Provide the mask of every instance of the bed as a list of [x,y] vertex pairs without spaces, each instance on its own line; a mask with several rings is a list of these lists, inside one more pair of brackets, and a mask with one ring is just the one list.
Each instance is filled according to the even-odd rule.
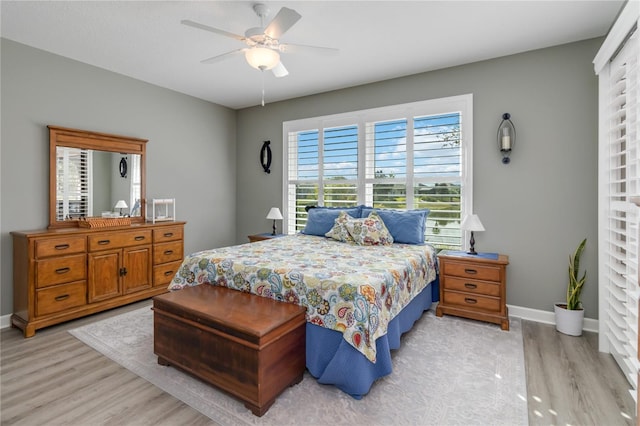
[[398,243],[383,245],[362,245],[316,235],[297,234],[258,242],[198,252],[187,256],[169,286],[169,290],[178,290],[188,286],[204,284],[218,285],[282,301],[299,304],[307,308],[306,367],[319,383],[334,385],[358,400],[367,394],[374,382],[392,371],[391,350],[399,348],[401,335],[412,327],[414,323],[438,298],[437,259],[435,250],[431,245]]

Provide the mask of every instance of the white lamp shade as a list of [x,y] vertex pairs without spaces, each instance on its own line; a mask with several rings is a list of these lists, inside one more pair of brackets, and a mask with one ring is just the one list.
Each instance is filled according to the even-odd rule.
[[278,53],[274,50],[269,48],[259,47],[253,47],[245,51],[245,57],[248,63],[254,68],[261,70],[269,70],[275,67],[280,61],[280,57]]
[[272,208],[271,208],[266,218],[266,219],[281,220],[283,219],[283,217],[279,209],[280,208],[274,207]]
[[126,208],[128,207],[125,201],[123,200],[119,200],[114,207],[115,208],[119,209]]
[[472,215],[467,215],[464,219],[461,224],[461,229],[469,231],[485,231],[485,229],[481,222],[477,214],[470,214]]

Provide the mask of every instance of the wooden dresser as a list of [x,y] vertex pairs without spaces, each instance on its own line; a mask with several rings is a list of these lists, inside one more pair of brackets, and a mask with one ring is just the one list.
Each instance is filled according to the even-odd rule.
[[27,232],[12,232],[13,242],[13,276],[14,312],[11,318],[12,325],[23,330],[25,338],[33,336],[38,329],[157,295],[166,292],[169,283],[178,269],[184,256],[184,222],[164,222],[153,224],[147,223],[125,227],[93,229],[83,228],[67,228]]
[[496,259],[467,255],[456,255],[449,252],[443,252],[438,255],[440,275],[440,301],[436,309],[436,315],[440,317],[444,314],[449,314],[499,324],[502,330],[509,330],[508,310],[506,304],[506,266],[510,263],[507,255],[498,255]]

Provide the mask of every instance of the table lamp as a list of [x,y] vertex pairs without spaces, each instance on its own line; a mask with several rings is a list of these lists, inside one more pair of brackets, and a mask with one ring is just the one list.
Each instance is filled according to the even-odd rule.
[[466,254],[475,255],[479,254],[474,249],[475,240],[474,237],[474,231],[485,231],[485,229],[481,222],[477,214],[472,214],[465,217],[461,224],[461,229],[464,230],[471,231],[470,245],[470,249]]
[[119,200],[114,207],[116,209],[120,209],[120,216],[123,216],[122,211],[123,207],[125,209],[128,207],[125,201],[123,200]]
[[280,220],[284,219],[278,207],[274,207],[272,208],[271,208],[266,218],[269,219],[273,219],[273,226],[272,235],[276,235],[276,220]]

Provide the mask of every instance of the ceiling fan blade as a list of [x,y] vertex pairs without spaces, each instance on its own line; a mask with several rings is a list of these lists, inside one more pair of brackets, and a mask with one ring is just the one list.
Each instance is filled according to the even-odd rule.
[[202,24],[189,20],[182,20],[181,23],[185,25],[204,30],[221,35],[239,40],[240,41],[245,41],[245,37],[240,35],[229,32]]
[[284,53],[306,53],[321,54],[326,56],[335,55],[339,54],[339,49],[335,48],[322,47],[318,46],[302,45],[297,44],[281,43],[279,46],[280,51]]
[[272,71],[275,77],[279,78],[287,76],[289,73],[288,71],[282,63],[283,62],[279,62],[273,69],[272,67]]
[[265,29],[264,33],[273,39],[277,39],[293,26],[301,17],[295,10],[284,7],[280,9],[280,10],[274,18],[268,25]]
[[208,58],[201,61],[202,64],[210,64],[224,60],[242,53],[247,49],[243,48],[241,49],[236,50],[228,52],[227,52],[223,54]]

